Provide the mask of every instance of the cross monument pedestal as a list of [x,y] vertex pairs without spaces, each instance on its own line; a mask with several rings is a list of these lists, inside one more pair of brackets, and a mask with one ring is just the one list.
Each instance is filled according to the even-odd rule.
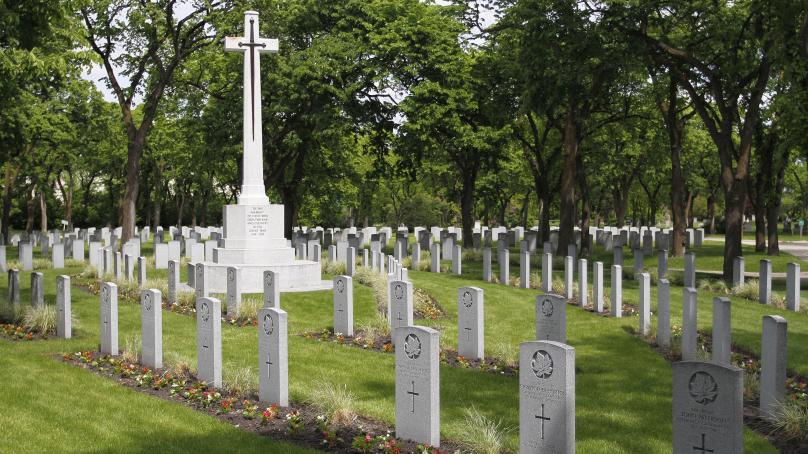
[[213,293],[226,293],[227,266],[240,267],[242,293],[259,293],[263,291],[263,274],[267,269],[281,274],[281,289],[285,291],[306,291],[330,289],[333,282],[321,280],[321,263],[307,260],[295,260],[294,248],[288,247],[284,232],[284,205],[270,203],[266,195],[263,177],[263,162],[260,73],[260,54],[278,52],[279,47],[278,40],[259,37],[258,12],[246,11],[244,37],[225,37],[225,51],[244,53],[243,102],[243,181],[237,205],[228,205],[223,208],[223,235],[218,248],[214,248],[212,257],[206,257],[205,267],[208,273],[205,291]]

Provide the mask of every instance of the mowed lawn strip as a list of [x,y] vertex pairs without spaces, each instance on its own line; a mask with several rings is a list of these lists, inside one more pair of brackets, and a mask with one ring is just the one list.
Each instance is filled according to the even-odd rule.
[[[633,321],[606,319],[568,307],[568,340],[577,350],[576,398],[577,445],[579,452],[670,452],[671,436],[671,373],[669,365],[643,342],[625,333],[624,327]],[[330,292],[283,294],[282,305],[289,313],[290,394],[294,400],[307,401],[316,387],[326,382],[345,386],[355,395],[359,413],[394,424],[394,363],[392,355],[306,339],[293,335],[303,331],[320,330],[331,325],[332,309]],[[456,334],[456,291],[460,285],[477,285],[486,288],[486,341],[488,346],[504,342],[516,348],[518,343],[533,338],[533,303],[537,292],[504,287],[446,275],[413,272],[411,276],[418,287],[425,288],[437,298],[448,313],[446,317],[430,324],[440,325],[445,332],[442,342],[454,346]],[[441,367],[442,436],[457,439],[463,424],[463,409],[472,405],[491,418],[500,419],[514,430],[509,438],[515,444],[518,425],[518,379],[456,368]],[[235,370],[248,368],[257,381],[257,334],[255,329],[224,325],[223,330],[223,365],[225,381]],[[79,338],[65,345],[58,341],[40,342],[44,349],[59,352],[98,348],[98,297],[74,289],[73,300],[74,310],[81,323],[75,332]],[[193,317],[166,312],[164,316],[164,349],[167,357],[183,359],[195,368],[195,321]],[[119,308],[120,340],[122,348],[127,339],[134,339],[140,331],[139,306],[122,302]],[[358,325],[374,316],[375,305],[369,288],[355,284],[355,310]],[[760,452],[774,452],[773,447],[754,433],[746,431],[747,448]],[[46,271],[48,301],[53,301],[55,275],[63,272]],[[151,424],[150,412],[143,410],[143,424]],[[23,289],[28,287],[27,273],[22,274]],[[89,410],[101,405],[88,401],[85,405]]]

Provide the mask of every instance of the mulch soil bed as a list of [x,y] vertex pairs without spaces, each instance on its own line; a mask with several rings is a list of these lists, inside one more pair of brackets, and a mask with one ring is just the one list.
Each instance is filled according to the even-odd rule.
[[[123,359],[94,352],[78,352],[57,357],[62,361],[83,368],[149,395],[180,403],[201,412],[217,417],[242,430],[255,433],[277,441],[286,442],[303,447],[338,453],[408,453],[431,454],[440,452],[435,448],[393,438],[394,430],[386,424],[360,416],[349,418],[347,423],[332,424],[311,405],[293,402],[287,407],[261,405],[253,396],[238,395],[215,389],[198,380],[186,370],[176,374],[164,369],[153,370]],[[460,444],[452,442],[444,442],[439,451],[460,453]]]

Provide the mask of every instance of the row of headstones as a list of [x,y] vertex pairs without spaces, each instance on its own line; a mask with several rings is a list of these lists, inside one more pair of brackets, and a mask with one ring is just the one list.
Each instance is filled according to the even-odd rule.
[[[57,288],[56,293],[56,325],[57,337],[67,339],[72,338],[72,331],[70,277],[66,275],[59,275],[56,279]],[[44,275],[40,272],[32,272],[30,278],[30,287],[31,307],[35,309],[41,309],[45,307]],[[7,273],[7,299],[14,309],[20,309],[20,294],[21,290],[19,276],[19,270],[15,269],[10,269]]]

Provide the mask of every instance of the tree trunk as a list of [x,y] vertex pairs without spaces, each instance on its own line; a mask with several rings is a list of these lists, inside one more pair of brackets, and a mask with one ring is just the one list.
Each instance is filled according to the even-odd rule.
[[625,224],[625,220],[628,208],[628,197],[624,195],[622,190],[615,190],[613,193],[613,198],[615,215],[616,219],[616,226],[621,229]]
[[121,245],[134,237],[135,224],[137,220],[136,211],[136,203],[138,198],[140,161],[145,145],[145,134],[148,128],[142,125],[141,128],[129,135],[128,146],[126,169],[126,185],[124,197],[122,203],[122,228]]
[[183,224],[183,219],[185,204],[185,193],[183,190],[178,196],[177,220],[177,224],[178,228],[181,228]]
[[566,254],[567,246],[572,243],[576,216],[575,191],[576,160],[579,137],[576,115],[574,107],[570,106],[566,114],[564,130],[564,149],[565,155],[562,172],[560,190],[560,221],[557,254]]
[[779,216],[782,204],[782,198],[784,183],[785,170],[788,165],[789,157],[789,148],[782,146],[783,151],[776,164],[777,170],[774,186],[770,192],[767,203],[768,246],[767,255],[779,255],[779,234],[778,232]]
[[766,249],[766,206],[762,195],[758,194],[754,208],[755,216],[755,252],[764,252]]
[[735,179],[730,187],[725,187],[725,241],[723,271],[723,276],[726,281],[730,281],[732,277],[734,259],[742,255],[743,214],[746,201],[746,182],[741,180]]
[[196,194],[191,193],[193,194],[190,194],[191,204],[191,229],[195,229],[197,225],[197,202],[196,204],[197,199]]
[[583,161],[579,153],[577,161],[578,175],[581,197],[581,223],[580,227],[581,245],[578,257],[587,257],[589,254],[589,242],[587,241],[589,234],[589,230],[591,215],[591,204],[589,188],[586,177],[586,172],[583,165]]
[[33,190],[29,189],[26,193],[26,205],[27,211],[26,224],[25,231],[30,234],[33,230],[35,213],[35,205],[34,201]]
[[40,217],[40,231],[47,232],[48,228],[48,224],[47,205],[45,197],[44,192],[40,190],[38,197],[39,201]]
[[711,234],[715,233],[715,192],[709,194],[707,198],[707,210],[708,224],[707,233]]
[[153,214],[152,219],[154,232],[156,232],[158,227],[161,226],[161,212],[163,195],[162,169],[159,163],[155,163],[155,175],[153,183],[154,185],[154,190],[152,191],[153,197],[152,208],[153,206]]
[[528,215],[530,203],[530,194],[529,192],[524,195],[523,201],[522,208],[520,212],[520,217],[521,225],[525,227],[525,228],[529,228],[528,223]]
[[16,178],[17,168],[13,167],[11,163],[7,163],[4,167],[5,170],[4,175],[3,202],[2,221],[2,228],[3,244],[8,244],[9,240],[10,222],[10,214],[13,196],[12,187]]
[[474,221],[473,215],[474,201],[474,195],[477,173],[476,168],[464,169],[461,166],[463,181],[461,197],[461,216],[463,243],[463,247],[469,248],[473,247],[473,237],[472,233]]

